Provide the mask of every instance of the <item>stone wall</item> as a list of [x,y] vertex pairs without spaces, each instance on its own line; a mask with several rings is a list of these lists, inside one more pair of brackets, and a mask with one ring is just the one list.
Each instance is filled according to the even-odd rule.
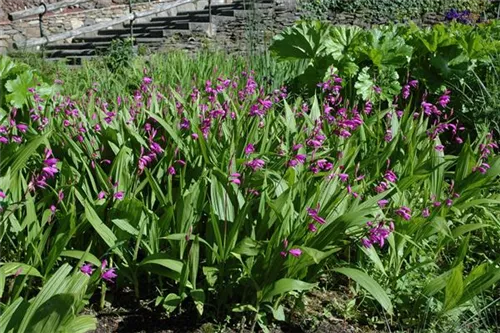
[[217,16],[213,16],[213,24],[216,31],[214,36],[210,37],[205,33],[175,34],[168,39],[164,44],[162,51],[186,50],[188,52],[195,52],[201,49],[224,51],[224,52],[240,54],[256,51],[260,51],[268,48],[274,35],[282,31],[285,27],[293,25],[300,17],[297,11],[293,0],[277,0],[273,8],[266,8],[251,10],[234,10],[234,17]]
[[[111,20],[122,16],[128,14],[129,10],[128,5],[114,5],[102,8],[98,8],[72,11],[63,13],[54,13],[44,16],[43,21],[43,27],[45,35],[55,34],[76,29],[80,27]],[[40,37],[39,22],[37,17],[10,22],[4,22],[0,23],[0,55],[7,48],[11,49],[14,42],[18,42],[32,38]],[[186,4],[164,12],[159,15],[176,15],[177,11],[193,10],[202,9],[207,5],[208,0],[194,0],[193,3]],[[133,7],[134,11],[142,11],[151,9],[160,2],[171,2],[175,0],[157,0],[149,2],[134,4]],[[224,0],[217,0],[218,3]]]
[[[361,11],[356,13],[345,12],[333,13],[333,12],[328,14],[328,19],[332,24],[353,25],[364,27],[370,27],[374,25],[379,25],[386,24],[392,22],[387,18],[379,18],[374,16],[372,12],[366,11]],[[428,26],[436,24],[445,21],[444,15],[433,13],[426,13],[421,17],[415,18],[411,20],[420,26]]]

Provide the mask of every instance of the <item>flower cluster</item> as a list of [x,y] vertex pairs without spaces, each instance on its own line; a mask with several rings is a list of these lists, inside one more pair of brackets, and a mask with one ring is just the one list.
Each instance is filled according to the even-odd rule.
[[486,142],[479,145],[479,149],[481,153],[481,155],[478,163],[479,164],[474,167],[473,166],[473,171],[476,171],[485,174],[490,167],[490,166],[487,162],[488,157],[492,153],[494,149],[498,149],[498,145],[497,143],[493,141],[493,135],[494,134],[490,133],[486,136]]
[[283,242],[284,251],[281,251],[280,254],[283,258],[286,258],[288,254],[288,253],[297,258],[301,256],[302,252],[302,250],[298,248],[291,249],[287,251],[286,250],[288,246],[288,241],[286,238]]
[[[108,269],[105,268],[108,266],[108,263],[106,259],[102,261],[101,266],[101,273],[100,277],[104,280],[113,283],[113,279],[117,278],[116,269],[117,268],[111,267]],[[93,265],[90,263],[86,263],[80,267],[80,271],[84,274],[88,276],[92,275],[94,271]]]
[[312,218],[313,222],[308,225],[308,227],[309,231],[314,232],[318,231],[317,230],[317,228],[315,224],[313,223],[315,222],[321,225],[325,224],[327,222],[326,221],[323,217],[319,216],[319,208],[320,208],[319,204],[315,207],[317,208],[310,208],[312,207],[307,208],[308,215]]
[[33,177],[29,185],[29,189],[33,190],[38,187],[39,188],[44,188],[48,185],[47,180],[54,178],[59,171],[56,164],[60,161],[54,157],[52,153],[52,150],[47,148],[45,151],[45,158],[43,162],[43,167],[41,173]]
[[364,247],[369,248],[373,246],[373,244],[378,244],[381,248],[385,245],[385,241],[394,230],[394,224],[391,220],[388,227],[383,220],[374,226],[373,222],[369,221],[366,226],[370,228],[368,236],[364,238],[360,241]]
[[245,162],[245,166],[249,167],[254,172],[255,172],[261,169],[265,166],[265,161],[261,159],[255,159]]
[[467,24],[480,21],[480,17],[475,18],[473,14],[469,10],[457,11],[457,10],[453,8],[451,9],[445,13],[445,19],[449,21],[456,21],[463,24]]
[[403,206],[401,207],[395,211],[396,214],[401,217],[405,220],[407,220],[407,221],[411,219],[411,210],[409,207]]

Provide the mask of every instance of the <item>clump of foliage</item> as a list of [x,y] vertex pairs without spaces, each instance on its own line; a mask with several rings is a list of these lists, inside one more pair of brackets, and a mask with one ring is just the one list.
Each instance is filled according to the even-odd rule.
[[[327,263],[332,278],[349,277],[364,290],[361,305],[369,305],[395,321],[411,327],[413,314],[428,308],[434,321],[461,310],[481,295],[488,294],[500,279],[499,256],[494,246],[500,230],[498,222],[500,162],[496,138],[486,128],[471,140],[450,106],[453,92],[422,93],[423,80],[409,78],[401,85],[353,84],[348,74],[345,79],[332,72],[316,82],[320,90],[308,99],[289,95],[285,86],[273,90],[265,81],[256,81],[254,72],[207,72],[201,84],[192,85],[192,76],[177,86],[163,80],[162,69],[143,68],[133,74],[137,79],[131,93],[95,82],[75,96],[64,94],[65,81],[58,79],[49,90],[19,74],[0,78],[7,88],[17,81],[27,86],[23,99],[9,98],[1,104],[0,221],[2,261],[0,265],[0,291],[11,285],[2,299],[0,322],[24,330],[39,328],[38,318],[61,318],[47,323],[55,331],[63,329],[79,332],[96,324],[90,317],[76,317],[94,291],[99,291],[103,300],[111,282],[118,288],[131,287],[137,299],[154,297],[156,306],[168,313],[190,304],[202,316],[222,318],[229,314],[247,318],[253,328],[257,325],[265,330],[272,320],[287,320],[282,302],[287,295],[314,289]],[[368,51],[375,64],[404,63],[403,53],[412,51],[394,35],[395,45],[381,39],[381,49],[395,51],[389,60]],[[470,250],[487,244],[493,249],[485,259]],[[352,249],[360,260],[348,262],[342,254]],[[12,317],[18,304],[34,307]],[[360,71],[371,81],[370,68]],[[8,69],[15,63],[1,59]],[[31,304],[24,300],[38,292]],[[414,303],[407,300],[409,287]],[[59,299],[64,306],[52,306]]]
[[106,51],[104,60],[106,64],[110,71],[114,72],[126,70],[127,68],[131,66],[132,60],[135,54],[134,43],[133,38],[129,38],[125,39],[116,39],[112,41],[110,47]]
[[[309,66],[289,84],[294,92],[310,95],[316,90],[316,83],[329,75],[332,68],[345,79],[350,90],[366,99],[376,98],[374,87],[381,88],[381,94],[377,97],[390,103],[411,75],[420,81],[422,90],[437,93],[453,87],[454,95],[453,108],[462,115],[462,120],[470,122],[498,120],[498,116],[478,109],[477,99],[482,99],[484,106],[493,105],[499,96],[494,94],[495,84],[485,85],[486,80],[496,81],[498,77],[499,24],[495,21],[473,26],[455,23],[450,25],[441,24],[426,28],[420,28],[414,25],[394,25],[365,30],[358,27],[334,26],[315,21],[301,22],[292,27],[286,29],[276,37],[271,49],[274,55],[282,61],[306,61]],[[474,117],[468,117],[474,109]]]
[[344,12],[351,13],[357,13],[362,12],[373,19],[378,19],[387,22],[392,22],[396,20],[411,19],[419,18],[428,13],[434,13],[443,15],[453,7],[458,11],[468,11],[476,14],[480,14],[486,11],[491,5],[490,1],[484,0],[473,0],[469,1],[455,0],[450,1],[448,0],[316,0],[314,1],[301,1],[300,4],[305,18],[320,19],[326,19],[325,13],[329,12],[334,13]]

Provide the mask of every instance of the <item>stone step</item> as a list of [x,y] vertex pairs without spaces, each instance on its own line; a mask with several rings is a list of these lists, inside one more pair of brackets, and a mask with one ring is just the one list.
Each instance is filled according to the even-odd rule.
[[[130,36],[130,29],[108,29],[106,30],[102,30],[98,31],[98,36],[119,36],[126,35]],[[145,29],[138,28],[133,30],[133,36],[136,37],[160,37],[163,35],[160,33],[156,32]]]
[[[151,20],[147,22],[134,23],[134,26],[137,26],[151,24],[159,22],[168,22],[182,20],[189,20],[190,16],[188,15],[178,15],[176,16],[159,16],[151,18]],[[124,23],[123,26],[128,26],[131,24],[127,23]]]
[[[239,3],[233,2],[234,3],[224,4],[216,4],[211,6],[214,11],[214,9],[219,10],[224,9],[239,8],[244,6],[244,4],[243,2]],[[209,6],[207,5],[203,8],[207,10],[209,9]]]
[[[206,9],[191,11],[186,11],[178,12],[176,16],[159,16],[151,18],[151,23],[159,21],[174,21],[178,18],[186,19],[190,19],[194,17],[203,16],[207,16],[208,18],[210,12],[208,8],[204,8]],[[232,15],[232,7],[230,8],[226,8],[216,9],[212,8],[212,15]],[[238,7],[237,9],[244,9]]]
[[[145,29],[149,30],[151,28],[156,28],[161,27],[167,29],[188,29],[188,24],[191,22],[209,22],[209,16],[195,16],[190,18],[182,18],[175,20],[158,21],[147,23],[142,23],[134,24],[134,28],[136,27],[141,29]],[[130,24],[125,24],[124,27],[129,28]]]
[[[84,43],[105,42],[111,42],[112,40],[119,39],[126,39],[129,37],[126,35],[118,36],[114,36],[108,35],[110,36],[106,36],[88,37],[75,38],[72,40],[76,43]],[[162,41],[163,37],[140,37],[138,38],[134,38],[136,44],[140,44],[143,43],[147,44],[152,43],[157,43]]]
[[177,35],[188,36],[192,34],[191,30],[187,29],[166,29],[168,30],[163,30],[164,37],[171,37]]
[[[182,16],[188,16],[205,15],[209,15],[209,10],[208,8],[206,9],[190,11],[182,11],[177,13],[177,15]],[[212,14],[213,14],[218,11],[212,9]],[[155,19],[157,18],[152,18],[152,22]]]
[[93,48],[96,43],[69,43],[67,44],[56,44],[46,45],[45,48],[47,50],[73,50],[78,49]]
[[57,50],[49,52],[46,53],[46,57],[51,58],[64,58],[75,57],[90,56],[99,55],[106,51],[106,48],[103,48],[99,49],[90,49],[68,50]]

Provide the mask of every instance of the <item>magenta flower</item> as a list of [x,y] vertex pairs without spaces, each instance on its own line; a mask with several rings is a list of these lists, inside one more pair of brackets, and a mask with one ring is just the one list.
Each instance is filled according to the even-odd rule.
[[473,167],[472,171],[478,171],[483,174],[485,174],[490,167],[490,165],[486,163],[482,162],[484,163],[481,163],[481,165],[477,167]]
[[242,176],[238,173],[232,173],[229,177],[229,182],[233,183],[237,185],[239,185],[241,184],[241,180],[239,178]]
[[301,257],[299,256],[303,253],[302,252],[301,250],[297,248],[298,249],[292,249],[288,251],[292,256],[297,257]]
[[6,137],[0,136],[0,143],[5,144],[9,143],[8,142],[8,139]]
[[143,79],[143,83],[147,85],[151,84],[153,80],[151,79],[153,78],[148,77],[144,77]]
[[422,215],[425,219],[426,218],[430,216],[430,212],[428,207],[427,207],[422,211]]
[[58,193],[58,203],[62,202],[64,198],[64,193],[61,189]]
[[407,100],[410,95],[410,85],[405,85],[403,88],[402,92],[403,98],[403,99]]
[[394,229],[394,225],[392,221],[387,228],[384,222],[380,222],[377,226],[373,227],[372,221],[366,223],[368,227],[371,227],[368,238],[363,238],[361,241],[363,246],[369,248],[374,244],[378,244],[381,249],[384,245],[386,240]]
[[378,201],[378,204],[380,208],[384,208],[389,202],[389,201],[390,200],[382,199]]
[[265,161],[264,161],[261,159],[254,159],[254,160],[246,162],[245,165],[253,170],[254,172],[260,170],[258,169],[262,169],[265,165]]
[[411,218],[411,209],[405,206],[402,206],[402,207],[396,210],[395,213],[399,216],[403,218],[405,220],[410,220]]
[[53,178],[59,171],[56,166],[58,159],[54,158],[50,149],[46,149],[45,154],[45,159],[43,162],[44,166],[42,170],[42,175],[47,178]]
[[111,268],[105,271],[101,274],[101,278],[107,281],[112,283],[114,282],[113,279],[117,277],[117,276],[116,272],[115,274],[116,268]]
[[260,192],[254,189],[248,189],[248,193],[251,194],[255,196],[259,196],[260,194]]
[[367,238],[362,238],[361,241],[362,245],[366,248],[371,248],[372,246],[372,242]]
[[389,128],[387,131],[386,129],[386,133],[384,137],[384,141],[387,142],[388,142],[392,141],[393,137],[392,136],[392,132]]
[[314,139],[308,139],[306,142],[307,145],[316,149],[322,146],[322,142],[318,140]]
[[104,199],[106,195],[106,192],[104,191],[100,191],[102,192],[99,192],[97,197],[98,197],[99,200]]
[[340,174],[338,174],[339,179],[343,182],[346,182],[348,179],[348,174],[342,173]]
[[372,107],[373,107],[371,102],[369,101],[367,101],[364,106],[364,113],[368,115],[370,115],[372,111]]
[[81,265],[80,271],[84,274],[88,276],[92,275],[93,271],[92,264],[88,263],[82,266]]
[[298,154],[288,162],[288,166],[290,167],[294,167],[298,165],[299,164],[304,164],[307,156],[304,154]]
[[150,150],[155,153],[158,154],[162,154],[164,151],[159,144],[155,142],[151,142],[150,146]]
[[317,230],[317,228],[315,224],[314,223],[310,223],[308,226],[309,231],[312,232],[316,232]]
[[122,191],[118,191],[120,192],[116,192],[113,196],[116,200],[122,200],[124,197],[124,192]]
[[255,152],[255,148],[253,144],[251,143],[250,143],[245,147],[244,151],[247,156]]
[[438,102],[444,109],[447,106],[450,101],[450,96],[449,96],[451,92],[450,90],[445,90],[444,94],[439,98]]
[[28,127],[27,125],[23,124],[19,124],[16,126],[19,131],[23,133],[25,133],[27,131]]
[[101,268],[102,272],[101,274],[101,278],[109,282],[114,282],[113,279],[117,277],[116,272],[115,274],[116,268],[112,268],[112,267],[106,270],[106,268],[108,263],[106,259],[101,262]]
[[175,175],[176,173],[176,171],[174,167],[172,166],[171,165],[168,169],[168,173],[171,175]]
[[397,177],[395,173],[391,170],[387,170],[383,178],[389,182],[394,183],[397,181]]
[[321,159],[317,161],[316,160],[316,165],[322,170],[327,171],[332,169],[333,168],[333,164],[325,159]]
[[311,208],[307,208],[308,215],[314,220],[320,224],[325,224],[326,222],[326,220],[318,215],[319,213],[319,204],[316,209]]
[[436,151],[443,152],[445,147],[442,145],[436,145],[434,148]]
[[388,188],[388,186],[386,182],[382,182],[374,188],[377,193],[381,193],[387,190]]

